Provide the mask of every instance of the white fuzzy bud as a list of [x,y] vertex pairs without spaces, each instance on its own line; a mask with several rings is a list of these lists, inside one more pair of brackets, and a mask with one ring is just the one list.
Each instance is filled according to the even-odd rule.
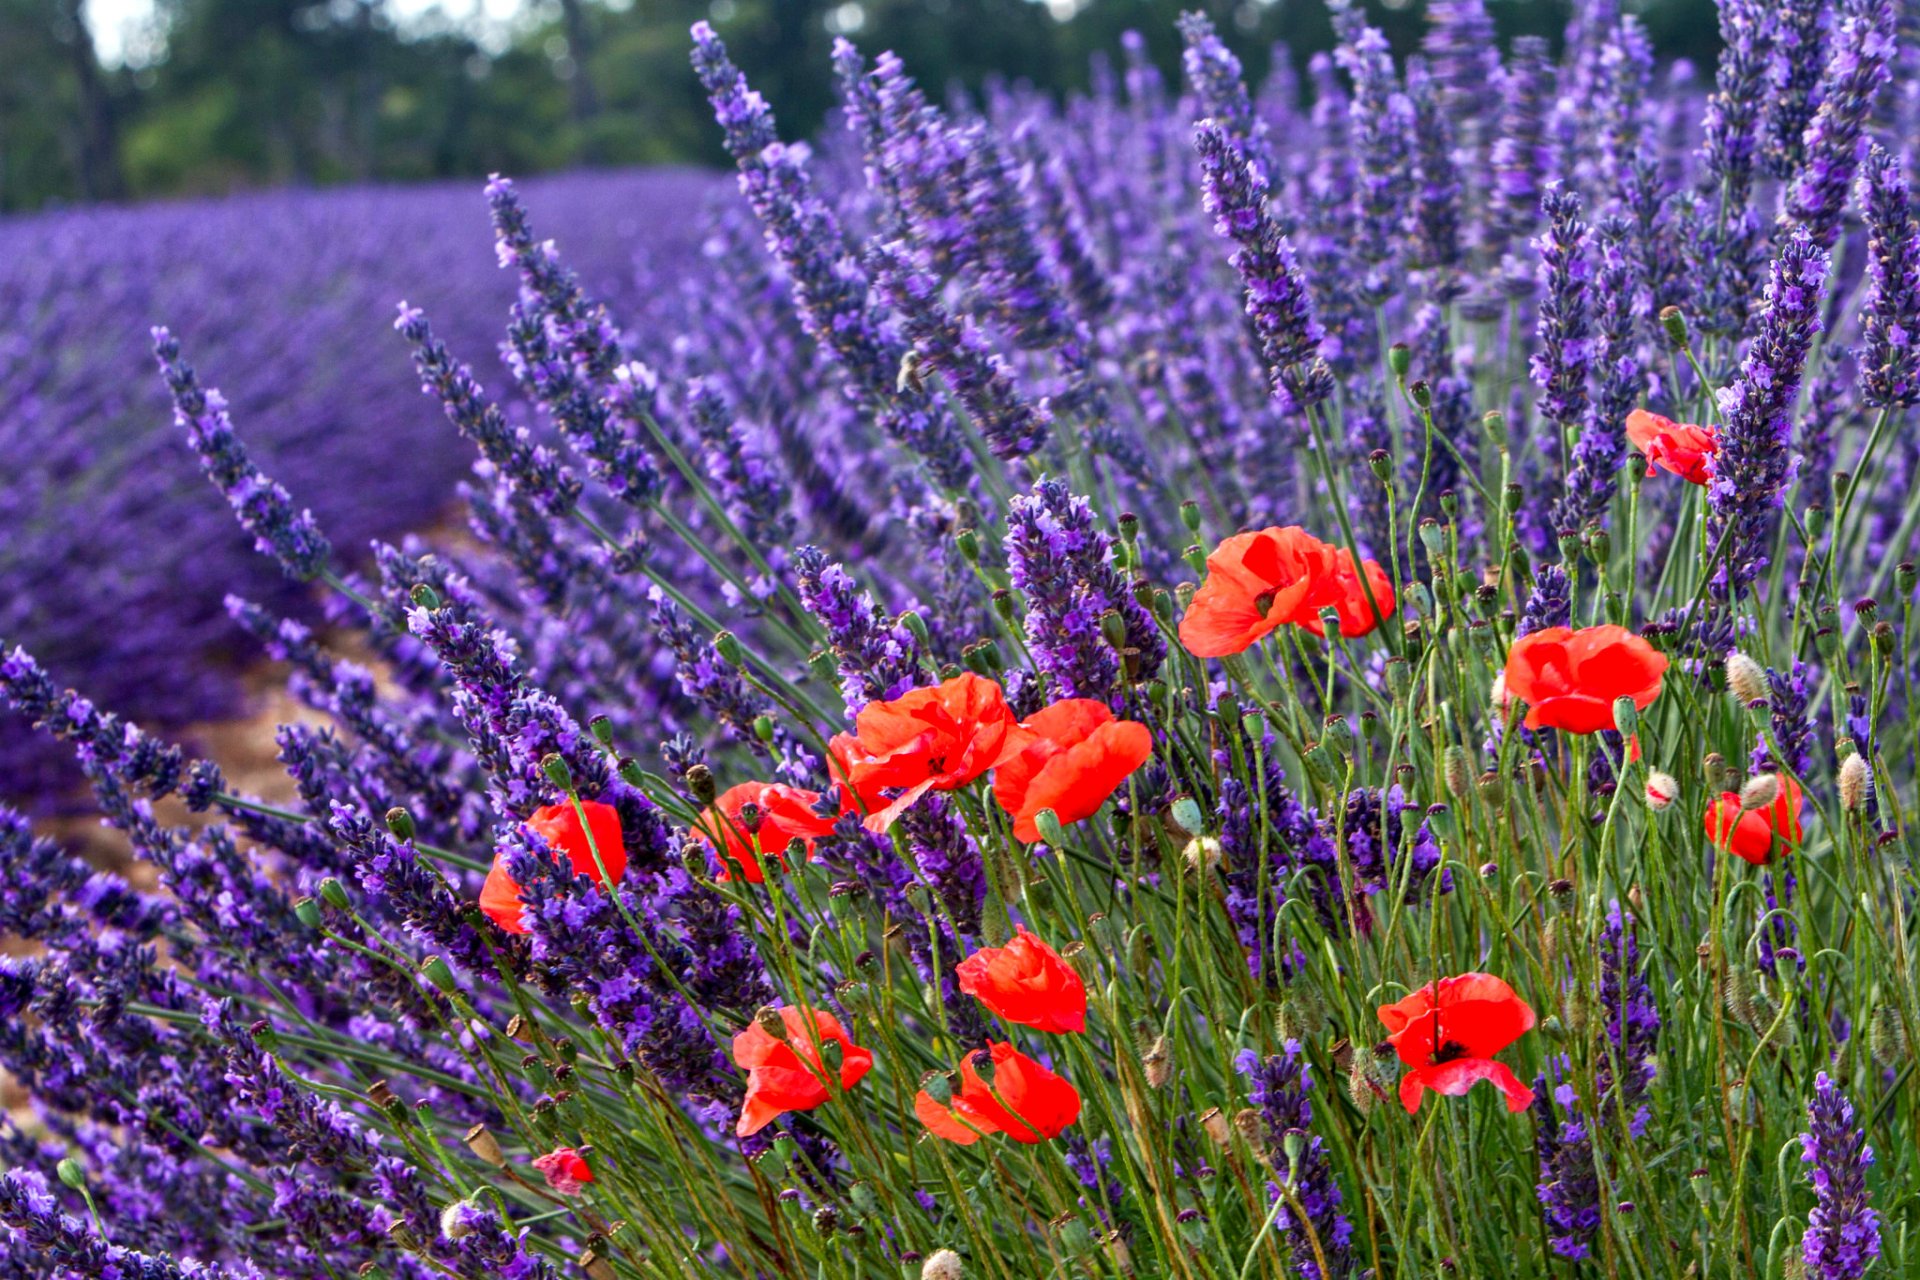
[[1504,718],[1510,713],[1511,699],[1506,686],[1504,671],[1495,674],[1490,689],[1490,696],[1492,704],[1500,717]]
[[1211,872],[1219,866],[1223,857],[1223,847],[1217,838],[1209,836],[1197,836],[1185,846],[1184,855],[1189,866],[1193,871],[1201,873]]
[[1870,780],[1870,769],[1865,756],[1857,752],[1848,756],[1841,762],[1838,773],[1838,788],[1842,807],[1849,812],[1860,810],[1865,801]]
[[1768,773],[1753,776],[1744,783],[1739,793],[1740,804],[1743,812],[1762,810],[1770,806],[1779,798],[1781,791],[1780,780],[1776,774]]
[[473,1207],[469,1202],[461,1200],[451,1202],[443,1209],[440,1219],[440,1231],[442,1236],[449,1241],[457,1241],[472,1233],[474,1228],[469,1219],[467,1211]]
[[1657,812],[1666,810],[1676,802],[1680,793],[1680,785],[1672,775],[1659,770],[1651,770],[1648,775],[1646,785],[1646,801],[1650,809]]
[[962,1261],[958,1254],[952,1250],[942,1248],[927,1256],[922,1265],[921,1280],[963,1280],[964,1268]]
[[1767,699],[1770,695],[1769,687],[1764,668],[1756,661],[1743,653],[1736,651],[1729,654],[1725,662],[1725,667],[1729,691],[1743,706]]

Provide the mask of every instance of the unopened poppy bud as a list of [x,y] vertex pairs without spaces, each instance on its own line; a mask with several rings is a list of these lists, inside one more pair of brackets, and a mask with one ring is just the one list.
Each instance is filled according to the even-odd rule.
[[399,840],[411,842],[416,837],[416,827],[410,811],[403,807],[395,807],[388,809],[384,816],[385,825],[391,834]]
[[771,744],[775,735],[775,727],[774,722],[770,716],[763,714],[756,717],[753,722],[753,731],[757,740],[765,744]]
[[1388,348],[1387,361],[1390,372],[1397,380],[1404,380],[1411,367],[1412,354],[1409,345],[1403,342],[1395,342]]
[[1623,696],[1614,700],[1613,708],[1616,730],[1626,739],[1631,739],[1637,731],[1638,723],[1638,708],[1631,697]]
[[1684,347],[1689,341],[1688,325],[1684,312],[1676,305],[1667,305],[1660,310],[1659,316],[1662,326],[1671,342],[1678,347]]
[[991,1053],[983,1049],[974,1051],[970,1060],[976,1075],[989,1090],[993,1087],[996,1071]]
[[457,987],[455,976],[447,962],[439,956],[432,956],[422,963],[421,971],[435,987],[444,993],[453,993]]
[[1395,657],[1387,660],[1386,665],[1387,682],[1390,693],[1397,699],[1404,699],[1412,690],[1412,667],[1406,659]]
[[1450,794],[1462,798],[1467,795],[1472,784],[1472,778],[1469,759],[1464,748],[1456,743],[1447,747],[1443,754],[1443,775],[1445,784]]
[[1349,1099],[1363,1117],[1369,1114],[1378,1098],[1368,1057],[1364,1054],[1355,1054],[1348,1068],[1346,1082]]
[[322,919],[319,905],[311,896],[302,896],[294,902],[293,907],[296,918],[305,928],[319,928]]
[[339,910],[349,910],[350,900],[344,888],[338,879],[333,877],[327,877],[321,880],[317,888],[320,897],[329,905]]
[[703,763],[696,763],[686,770],[684,778],[689,794],[695,801],[703,806],[712,805],[717,794],[716,782],[709,766]]
[[950,1073],[935,1071],[922,1078],[921,1087],[938,1105],[947,1106],[951,1101],[954,1094],[953,1080]]
[[1920,571],[1912,561],[1902,561],[1895,566],[1895,582],[1896,588],[1902,599],[1910,598],[1914,593],[1916,585],[1920,585]]
[[1197,534],[1201,526],[1201,513],[1197,502],[1190,499],[1180,503],[1179,513],[1182,523],[1189,533]]
[[1728,688],[1734,698],[1745,706],[1769,698],[1769,689],[1765,671],[1758,662],[1743,653],[1736,651],[1729,654],[1725,661],[1725,668]]
[[85,1192],[87,1181],[84,1167],[78,1159],[72,1156],[68,1156],[61,1159],[56,1166],[56,1172],[60,1182],[72,1190]]
[[571,772],[566,760],[557,753],[550,753],[541,760],[541,768],[544,774],[551,783],[562,791],[571,793],[573,787]]
[[956,532],[955,539],[957,547],[964,561],[970,564],[977,564],[979,559],[978,533],[972,528],[962,528]]
[[473,1233],[474,1229],[469,1213],[474,1207],[469,1201],[460,1200],[451,1202],[443,1209],[440,1219],[440,1232],[442,1237],[450,1241],[457,1241]]
[[441,603],[439,595],[429,584],[419,583],[412,587],[409,594],[413,603],[422,608],[429,610],[435,610],[439,608]]
[[1850,812],[1857,811],[1864,805],[1870,779],[1870,770],[1865,757],[1856,751],[1842,759],[1838,772],[1838,788],[1842,808]]
[[924,618],[917,610],[907,610],[900,615],[898,621],[912,636],[923,652],[929,652],[932,647],[929,632]]
[[924,1260],[920,1271],[921,1280],[964,1280],[965,1270],[961,1259],[955,1251],[943,1248],[935,1251]]
[[1672,806],[1678,798],[1680,790],[1679,784],[1673,776],[1660,770],[1651,770],[1648,775],[1645,788],[1646,801],[1650,809],[1657,812],[1663,811]]
[[730,631],[723,630],[715,633],[712,644],[716,655],[726,664],[736,668],[742,666],[744,661],[743,649],[737,637]]
[[1214,837],[1201,835],[1190,840],[1184,850],[1185,863],[1196,873],[1210,873],[1219,866],[1223,857],[1223,847],[1220,841]]
[[1778,776],[1771,773],[1754,775],[1744,783],[1739,792],[1740,807],[1744,813],[1767,808],[1779,798],[1781,787]]
[[1172,823],[1182,833],[1190,836],[1198,834],[1204,830],[1204,818],[1202,809],[1196,800],[1187,794],[1176,798],[1169,807],[1168,816]]
[[1870,1021],[1868,1038],[1869,1050],[1876,1063],[1889,1070],[1908,1060],[1908,1039],[1904,1022],[1897,1006],[1882,1005],[1875,1008]]
[[1035,818],[1035,827],[1042,840],[1049,846],[1058,847],[1064,843],[1064,831],[1054,810],[1049,807],[1039,811]]
[[1375,476],[1382,481],[1388,481],[1392,473],[1392,462],[1391,455],[1385,449],[1374,449],[1369,455],[1368,460],[1370,468]]

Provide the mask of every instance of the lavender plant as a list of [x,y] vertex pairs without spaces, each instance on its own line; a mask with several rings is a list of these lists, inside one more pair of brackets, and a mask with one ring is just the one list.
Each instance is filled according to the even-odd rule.
[[1357,7],[1338,6],[1339,54],[1312,67],[1312,96],[1249,85],[1205,18],[1183,20],[1186,86],[1164,84],[1130,39],[1121,69],[1064,104],[1011,86],[934,103],[896,58],[835,49],[848,126],[810,146],[788,138],[705,23],[690,44],[741,186],[704,216],[700,262],[637,310],[546,225],[562,193],[492,181],[484,199],[514,292],[497,371],[455,300],[413,294],[382,335],[475,461],[460,536],[430,524],[371,543],[218,385],[245,372],[183,322],[155,344],[178,435],[289,586],[229,601],[236,638],[283,665],[307,715],[275,740],[296,799],[270,803],[167,735],[62,686],[59,656],[6,649],[0,698],[70,753],[156,887],[99,875],[15,813],[0,815],[0,1014],[0,1059],[27,1099],[0,1131],[0,1256],[10,1273],[88,1276],[1090,1277],[1842,1277],[1920,1272],[1916,954],[1914,544],[1912,96],[1886,83],[1910,59],[1886,5],[1725,3],[1728,48],[1708,98],[1651,64],[1639,25],[1612,6],[1581,6],[1557,64],[1546,41],[1495,48],[1483,5],[1439,4],[1420,60],[1400,67]]

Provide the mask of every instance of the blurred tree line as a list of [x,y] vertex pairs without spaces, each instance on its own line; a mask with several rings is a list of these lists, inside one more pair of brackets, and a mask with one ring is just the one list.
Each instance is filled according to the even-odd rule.
[[[975,84],[993,73],[1060,89],[1084,86],[1092,53],[1115,50],[1123,30],[1138,29],[1169,74],[1177,73],[1179,45],[1173,22],[1182,9],[1206,8],[1256,77],[1264,75],[1276,40],[1300,63],[1332,40],[1323,0],[610,0],[533,0],[506,41],[492,41],[419,5],[397,12],[390,0],[157,0],[154,47],[133,66],[103,66],[77,0],[0,0],[0,210],[22,210],[62,202],[224,191],[253,186],[531,172],[574,165],[719,161],[718,137],[687,63],[688,26],[703,17],[714,23],[751,79],[773,102],[789,137],[814,132],[833,104],[830,41],[845,33],[865,50],[896,49],[923,84]],[[1710,61],[1718,45],[1712,0],[1646,0],[1637,6],[1662,56]],[[1502,36],[1560,31],[1569,0],[1488,0]],[[1377,0],[1368,7],[1402,54],[1416,47],[1424,24],[1419,0]]]

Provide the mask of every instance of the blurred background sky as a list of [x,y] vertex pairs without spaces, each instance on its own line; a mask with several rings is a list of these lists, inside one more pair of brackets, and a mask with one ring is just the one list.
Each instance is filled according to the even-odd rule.
[[[893,47],[923,84],[972,86],[995,73],[1058,89],[1085,84],[1094,53],[1115,51],[1121,31],[1137,28],[1170,73],[1178,66],[1174,19],[1183,8],[1206,8],[1258,78],[1278,40],[1298,66],[1331,42],[1324,0],[0,0],[0,211],[277,186],[538,172],[577,166],[717,162],[718,140],[686,61],[688,25],[711,19],[755,85],[770,97],[789,137],[812,134],[833,104],[829,44],[842,33],[869,51]],[[1709,64],[1718,47],[1712,0],[1632,0],[1662,56]],[[1565,0],[1488,0],[1502,37],[1560,31],[1568,9]],[[1366,6],[1402,54],[1416,47],[1423,24],[1422,0],[1374,0]]]

